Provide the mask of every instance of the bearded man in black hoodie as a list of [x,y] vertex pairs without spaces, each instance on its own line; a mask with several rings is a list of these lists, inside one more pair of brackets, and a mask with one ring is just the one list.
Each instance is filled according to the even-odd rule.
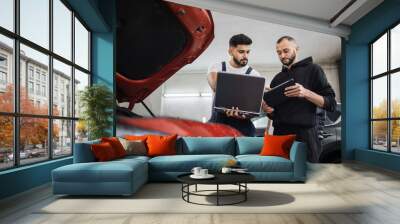
[[266,111],[269,118],[273,120],[274,135],[279,135],[296,134],[296,139],[306,143],[308,147],[307,157],[309,162],[319,162],[319,156],[321,152],[321,143],[318,138],[316,124],[317,119],[316,112],[317,106],[328,111],[335,111],[336,105],[335,94],[331,86],[328,82],[325,74],[322,68],[318,65],[314,64],[311,57],[306,58],[297,62],[297,53],[299,48],[294,38],[287,36],[280,37],[276,44],[276,51],[279,58],[283,65],[281,72],[276,75],[271,82],[270,87],[272,88],[292,78],[295,80],[295,85],[285,88],[284,94],[290,99],[272,109],[266,101]]

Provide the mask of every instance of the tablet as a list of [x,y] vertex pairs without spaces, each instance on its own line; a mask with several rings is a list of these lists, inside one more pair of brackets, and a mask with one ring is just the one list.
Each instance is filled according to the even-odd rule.
[[252,115],[259,115],[261,106],[265,83],[265,78],[260,76],[243,75],[239,74],[228,73],[222,72],[218,72],[217,75],[216,92],[214,100],[214,109],[221,111],[234,107],[238,107],[241,114]]
[[276,86],[270,90],[264,93],[264,94],[263,98],[267,105],[271,107],[274,107],[283,103],[289,99],[289,97],[285,96],[284,93],[285,88],[296,84],[293,78],[290,79]]

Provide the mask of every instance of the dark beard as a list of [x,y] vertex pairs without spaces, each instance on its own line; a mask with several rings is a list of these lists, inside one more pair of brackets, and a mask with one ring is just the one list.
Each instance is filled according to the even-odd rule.
[[292,65],[293,61],[294,62],[296,55],[292,55],[294,56],[290,57],[287,63],[284,62],[284,60],[281,60],[282,64],[286,66],[288,66]]
[[238,66],[242,67],[246,66],[248,61],[246,60],[242,60],[240,61],[233,57],[232,56],[234,63]]

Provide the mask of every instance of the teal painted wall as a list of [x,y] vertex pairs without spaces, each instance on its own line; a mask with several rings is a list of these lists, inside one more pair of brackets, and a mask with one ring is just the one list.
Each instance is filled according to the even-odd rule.
[[[103,83],[110,87],[115,96],[115,84],[114,80],[115,68],[114,44],[115,36],[115,1],[107,0],[90,0],[86,1],[78,0],[66,0],[79,15],[89,27],[92,32],[92,50],[91,54],[92,58],[93,83]],[[11,196],[47,183],[51,181],[51,171],[56,168],[62,166],[67,165],[72,163],[72,156],[64,159],[49,161],[43,163],[26,166],[0,172],[0,199]],[[115,116],[113,116],[114,125],[110,128],[110,132],[115,132]]]
[[[115,100],[115,52],[114,45],[115,47],[116,23],[116,4],[115,0],[66,0],[90,28],[92,32],[91,41],[92,46],[91,59],[92,83],[95,84],[99,83],[104,84],[111,89]],[[109,132],[113,135],[115,135],[115,114],[116,102],[114,102],[113,115],[111,118],[114,124],[109,128]]]
[[400,22],[400,0],[386,0],[356,23],[351,28],[351,34],[348,40],[342,39],[342,56],[343,68],[341,76],[344,100],[343,104],[342,143],[342,155],[344,160],[358,160],[373,165],[377,165],[387,169],[398,170],[400,163],[399,157],[393,155],[389,160],[387,155],[383,156],[376,152],[369,150],[370,135],[369,110],[370,105],[369,90],[369,44],[381,34],[394,24]]
[[370,165],[376,166],[395,171],[400,172],[400,155],[395,155],[391,153],[382,152],[378,151],[373,151],[365,149],[356,149],[355,152],[355,159],[356,161],[360,161],[366,163]]
[[[90,27],[91,31],[96,32],[110,32],[110,28],[109,25],[104,18],[100,9],[98,6],[99,5],[99,1],[103,1],[101,0],[66,0],[66,1],[80,17],[84,20],[88,27]],[[114,2],[114,0],[110,0],[110,2]]]
[[[93,84],[98,83],[103,84],[109,87],[112,92],[115,100],[115,76],[116,72],[115,65],[115,51],[116,27],[116,11],[115,1],[103,0],[99,0],[98,5],[99,9],[108,25],[110,27],[109,32],[92,32],[92,71],[93,75],[92,80]],[[112,127],[110,127],[109,131],[114,137],[116,132],[115,115],[116,101],[114,100],[113,116],[109,119],[112,119],[113,123]]]
[[344,65],[344,72],[345,76],[341,79],[343,80],[341,84],[345,91],[342,99],[345,99],[341,106],[343,106],[342,113],[343,117],[342,130],[342,156],[345,160],[354,160],[354,149],[358,147],[367,148],[369,144],[369,83],[368,79],[369,75],[368,45],[363,45],[346,43],[342,52]]
[[29,189],[48,183],[51,179],[51,171],[56,168],[62,166],[67,165],[72,163],[72,157],[64,158],[64,159],[49,161],[43,163],[26,166],[10,170],[0,172],[0,183],[1,187],[0,194],[0,199],[11,196],[18,193],[29,190]]

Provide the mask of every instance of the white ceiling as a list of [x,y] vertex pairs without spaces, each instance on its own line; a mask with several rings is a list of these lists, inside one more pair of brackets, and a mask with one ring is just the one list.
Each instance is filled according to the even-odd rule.
[[[253,49],[248,62],[256,67],[281,66],[275,52],[275,43],[278,38],[284,35],[294,36],[300,47],[299,58],[304,58],[311,55],[317,63],[334,63],[340,59],[341,45],[340,37],[347,38],[351,31],[351,25],[382,2],[384,0],[357,0],[353,2],[350,0],[228,0],[167,0],[176,3],[208,9],[212,11],[215,25],[215,38],[206,51],[193,63],[184,67],[183,70],[203,70],[216,61],[221,61],[228,58],[227,51],[229,38],[234,34],[245,33],[253,39]],[[340,15],[336,21],[332,22],[331,19],[350,2],[353,4]]]
[[[350,26],[355,22],[382,2],[384,0],[357,0],[353,1],[349,0],[263,0],[200,0],[167,0],[176,3],[208,9],[214,11],[258,20],[302,29],[345,37],[349,35],[351,31]],[[338,16],[336,20],[331,21],[348,3],[352,4]]]
[[291,13],[300,15],[307,16],[319,19],[329,20],[341,9],[348,3],[352,0],[266,0],[251,0],[247,1],[237,0],[225,0],[231,2],[242,4],[242,2],[246,2],[246,4],[262,8],[275,9],[273,10],[283,11]]
[[191,64],[186,66],[181,70],[188,71],[200,70],[204,71],[210,64],[227,59],[229,57],[227,53],[229,39],[233,34],[243,33],[247,35],[253,40],[252,49],[249,59],[249,63],[257,68],[273,66],[281,66],[275,51],[275,44],[277,39],[284,35],[290,35],[296,39],[300,47],[299,58],[304,58],[309,56],[313,56],[314,60],[319,63],[335,63],[340,57],[341,42],[340,37],[285,26],[284,26],[236,16],[216,12],[212,11],[215,27],[215,38],[207,49]]

